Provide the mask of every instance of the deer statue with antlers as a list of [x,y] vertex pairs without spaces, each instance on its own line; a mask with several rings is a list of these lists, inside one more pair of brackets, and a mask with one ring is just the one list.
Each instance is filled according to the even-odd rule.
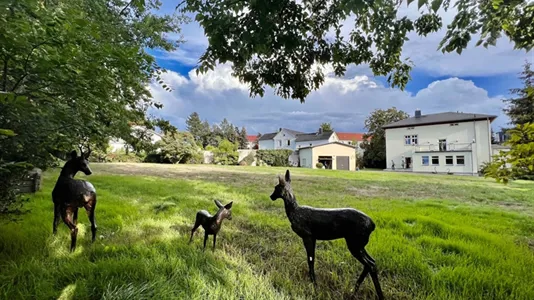
[[88,160],[91,150],[88,146],[88,152],[84,153],[82,147],[80,147],[80,157],[74,149],[70,154],[70,158],[63,167],[52,193],[52,198],[54,206],[53,234],[57,234],[57,227],[61,219],[69,227],[71,234],[71,244],[70,251],[75,251],[78,230],[77,225],[78,210],[81,206],[86,210],[91,223],[92,241],[94,243],[97,229],[95,218],[95,211],[97,200],[96,190],[90,182],[83,180],[74,179],[74,176],[80,171],[87,175],[92,175]]

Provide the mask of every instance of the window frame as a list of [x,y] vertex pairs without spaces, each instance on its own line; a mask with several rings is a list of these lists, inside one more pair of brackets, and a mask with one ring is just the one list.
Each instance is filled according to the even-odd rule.
[[[438,166],[440,165],[440,161],[439,156],[431,156],[431,164],[434,166]],[[434,159],[437,158],[437,163],[434,163]]]
[[[454,164],[454,156],[450,155],[451,156],[445,156],[445,165],[449,166],[453,166]],[[451,164],[447,163],[447,159],[450,158],[452,162],[450,163]]]
[[[463,166],[465,166],[465,156],[463,155],[459,155],[455,157],[456,159],[456,165]],[[463,163],[458,163],[458,158],[460,158],[461,157],[463,161]]]

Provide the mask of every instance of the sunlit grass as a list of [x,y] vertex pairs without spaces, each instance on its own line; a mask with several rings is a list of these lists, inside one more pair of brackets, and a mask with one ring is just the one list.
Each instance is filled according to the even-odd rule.
[[[98,190],[96,217],[98,226],[97,239],[93,245],[87,215],[81,210],[78,218],[79,230],[77,250],[69,253],[70,235],[65,225],[61,224],[56,236],[51,235],[53,211],[50,194],[58,172],[45,172],[44,189],[32,197],[26,208],[32,210],[17,223],[0,222],[0,297],[7,299],[179,299],[347,299],[363,267],[349,253],[343,240],[317,242],[316,255],[317,290],[309,283],[305,251],[302,242],[291,229],[280,200],[272,201],[268,198],[276,182],[276,174],[282,174],[286,169],[262,167],[177,166],[142,164],[92,164],[94,175],[78,177],[90,180]],[[370,171],[352,172],[325,170],[292,169],[294,191],[300,204],[321,207],[352,207],[365,211],[378,224],[366,250],[377,260],[381,284],[387,299],[534,299],[534,184],[530,182],[515,182],[506,187],[478,177],[403,174]],[[212,237],[202,253],[203,230],[199,228],[190,246],[188,242],[196,212],[201,209],[216,213],[215,198],[225,204],[233,200],[233,220],[225,220],[214,253],[211,249]],[[368,278],[358,293],[359,298],[374,298],[376,292]]]

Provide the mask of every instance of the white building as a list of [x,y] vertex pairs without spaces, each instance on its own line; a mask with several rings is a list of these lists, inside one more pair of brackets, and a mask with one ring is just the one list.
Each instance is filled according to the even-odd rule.
[[393,162],[396,170],[402,169],[406,171],[436,173],[471,174],[477,174],[480,167],[484,162],[491,161],[492,152],[491,137],[491,124],[497,116],[492,115],[452,112],[422,115],[420,110],[416,110],[413,117],[382,126],[385,130],[387,169],[391,169]]
[[[162,134],[158,133],[153,130],[147,129],[143,126],[139,126],[135,125],[136,126],[132,126],[132,132],[131,134],[135,136],[139,136],[140,132],[144,131],[144,132],[151,140],[152,144],[154,144],[162,139]],[[121,150],[126,150],[126,147],[129,147],[129,150],[132,150],[131,146],[128,146],[125,141],[119,138],[119,139],[114,138],[109,141],[109,145],[111,152],[115,152]]]

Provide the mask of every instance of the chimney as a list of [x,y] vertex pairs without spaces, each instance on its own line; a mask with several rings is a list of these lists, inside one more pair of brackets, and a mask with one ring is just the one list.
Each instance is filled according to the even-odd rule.
[[279,128],[279,132],[278,130],[279,133],[282,129],[283,128]]
[[421,110],[420,109],[416,109],[415,112],[415,118],[420,118],[421,116]]
[[322,134],[323,132],[323,130],[321,126],[318,131],[319,134]]

